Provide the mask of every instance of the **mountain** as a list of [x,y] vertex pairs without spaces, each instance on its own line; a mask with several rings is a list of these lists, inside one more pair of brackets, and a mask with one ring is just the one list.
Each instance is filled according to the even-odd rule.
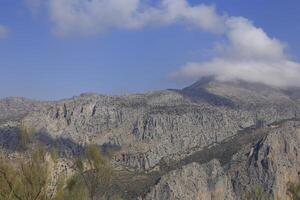
[[16,97],[9,97],[0,100],[0,121],[3,121],[13,119],[13,120],[20,119],[27,115],[30,112],[36,109],[43,103],[24,98]]
[[115,161],[117,165],[124,166],[136,173],[146,173],[144,183],[134,187],[119,185],[116,190],[121,193],[127,191],[124,195],[129,199],[238,199],[255,189],[251,186],[262,186],[269,198],[284,198],[287,181],[296,181],[300,171],[300,135],[298,119],[300,115],[299,88],[282,89],[261,84],[238,81],[223,82],[217,81],[212,78],[205,78],[181,90],[168,90],[137,94],[118,96],[109,96],[93,94],[85,94],[69,99],[52,102],[41,102],[31,101],[20,98],[5,99],[0,101],[0,118],[3,122],[0,127],[0,147],[12,152],[17,145],[9,144],[15,141],[13,132],[21,121],[29,127],[35,127],[39,140],[48,145],[57,145],[64,155],[79,154],[85,144],[96,143],[104,149],[112,148],[116,150]]

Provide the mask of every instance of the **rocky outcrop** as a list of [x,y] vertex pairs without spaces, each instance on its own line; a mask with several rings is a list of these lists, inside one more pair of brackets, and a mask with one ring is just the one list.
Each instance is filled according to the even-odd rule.
[[174,200],[178,199],[191,200],[229,200],[236,199],[233,191],[231,182],[230,177],[227,177],[226,174],[220,164],[217,160],[213,160],[206,164],[201,165],[197,163],[192,163],[177,170],[171,172],[163,177],[155,187],[151,189],[151,193],[148,193],[146,197],[140,199],[153,200],[158,200],[162,199],[167,200]]
[[22,119],[30,126],[34,127],[41,132],[46,133],[54,139],[61,138],[69,139],[83,146],[91,142],[101,145],[108,145],[122,148],[126,158],[122,160],[124,164],[144,169],[153,166],[158,163],[161,158],[174,154],[186,151],[192,148],[201,148],[223,140],[234,135],[244,128],[257,125],[258,120],[268,124],[280,120],[294,118],[299,115],[299,105],[295,93],[288,93],[277,88],[261,85],[236,82],[222,83],[208,79],[196,83],[182,90],[173,90],[122,96],[107,96],[92,94],[86,94],[70,99],[54,102],[41,103],[19,98],[10,98],[0,101],[1,119]]
[[288,183],[300,183],[300,121],[289,121],[283,123],[279,126],[273,127],[268,131],[267,135],[253,144],[246,145],[234,155],[232,159],[222,166],[218,160],[213,160],[207,163],[201,164],[197,162],[201,160],[194,159],[194,163],[185,165],[164,175],[160,180],[143,199],[187,199],[248,199],[288,199],[287,192]]
[[17,150],[18,144],[19,122],[13,121],[8,121],[8,122],[0,124],[0,151],[3,150],[6,152],[13,152]]
[[[263,140],[259,141],[250,148],[249,147],[238,153],[233,159],[228,174],[232,179],[234,190],[239,196],[244,195],[259,187],[263,189],[265,195],[272,199],[287,199],[287,187],[289,182],[294,183],[300,183],[300,123],[298,122],[288,122],[270,132]],[[245,156],[245,152],[247,152],[247,157]]]
[[267,124],[280,120],[294,118],[299,115],[299,103],[279,89],[266,86],[232,82],[228,83],[222,83],[215,81],[202,81],[181,90],[171,90],[141,94],[121,96],[105,96],[93,94],[87,94],[65,100],[52,103],[31,114],[23,120],[28,124],[50,135],[55,138],[59,137],[68,138],[82,145],[92,142],[101,145],[119,146],[126,155],[123,164],[143,169],[147,169],[158,163],[160,159],[176,153],[187,151],[192,148],[201,148],[221,141],[236,134],[240,130],[247,127],[255,126],[260,122]]
[[[0,100],[0,148],[9,153],[15,151],[17,147],[19,126],[21,122],[26,126],[36,128],[35,139],[49,147],[55,146],[62,154],[63,159],[83,153],[86,144],[95,143],[102,147],[103,151],[112,148],[116,151],[114,164],[125,170],[126,177],[132,178],[135,182],[120,180],[123,184],[119,184],[117,191],[126,192],[125,197],[147,199],[248,199],[247,195],[253,195],[257,193],[271,199],[286,199],[287,182],[298,182],[300,171],[300,140],[299,123],[300,113],[299,88],[281,89],[259,84],[240,82],[219,82],[212,79],[205,79],[181,90],[169,90],[139,94],[119,96],[108,96],[93,94],[85,94],[69,99],[52,102],[40,102],[32,101],[21,98],[9,98]],[[61,165],[66,166],[64,160]]]
[[14,121],[19,120],[25,117],[28,113],[32,112],[41,108],[41,106],[48,104],[45,102],[40,102],[18,97],[9,97],[0,100],[0,123],[4,123],[4,122],[12,120]]

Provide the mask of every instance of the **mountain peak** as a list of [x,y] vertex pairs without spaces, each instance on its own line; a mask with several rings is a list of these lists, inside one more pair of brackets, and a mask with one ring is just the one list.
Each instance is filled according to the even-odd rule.
[[243,89],[249,90],[257,92],[266,91],[282,91],[282,89],[278,87],[276,87],[269,85],[261,83],[255,82],[249,82],[241,80],[233,80],[225,81],[217,80],[215,77],[211,76],[207,76],[209,77],[204,77],[189,86],[184,88],[183,90],[192,90],[207,89],[210,87],[229,87]]

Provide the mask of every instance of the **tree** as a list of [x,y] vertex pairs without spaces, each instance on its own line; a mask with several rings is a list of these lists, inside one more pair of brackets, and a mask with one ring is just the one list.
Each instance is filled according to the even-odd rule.
[[[22,158],[11,161],[4,157],[0,157],[0,200],[81,200],[111,199],[116,199],[116,197],[112,197],[110,192],[112,184],[113,170],[110,160],[111,156],[104,156],[96,145],[87,146],[85,156],[74,161],[75,170],[76,170],[75,174],[68,179],[62,178],[56,181],[53,192],[49,192],[51,176],[50,162],[56,162],[58,155],[56,151],[52,149],[51,153],[47,153],[46,149],[41,146],[37,146],[37,148],[26,157],[24,153]],[[52,155],[51,160],[49,155]]]
[[75,167],[77,172],[74,176],[70,181],[68,185],[70,192],[75,187],[76,189],[79,185],[83,185],[88,193],[89,199],[93,200],[100,196],[103,199],[108,199],[110,190],[112,185],[113,169],[110,163],[110,156],[104,156],[96,145],[91,145],[87,147],[84,159],[78,159],[75,163]]
[[48,163],[46,160],[46,152],[44,148],[39,145],[29,158],[21,158],[13,162],[7,160],[2,158],[0,165],[0,197],[7,200],[47,200],[47,189],[49,178],[50,173],[49,172]]

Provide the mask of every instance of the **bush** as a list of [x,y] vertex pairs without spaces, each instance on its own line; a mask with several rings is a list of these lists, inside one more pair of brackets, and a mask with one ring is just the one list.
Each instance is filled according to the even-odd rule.
[[74,164],[76,172],[73,176],[68,179],[62,179],[58,180],[52,194],[49,194],[50,181],[51,177],[49,161],[47,155],[51,155],[52,161],[56,160],[58,156],[56,151],[52,149],[51,153],[47,154],[46,149],[39,145],[33,153],[26,158],[18,159],[12,162],[0,157],[0,199],[11,200],[83,200],[106,199],[120,199],[119,197],[111,196],[110,190],[111,191],[113,172],[113,168],[110,163],[110,157],[103,155],[96,145],[91,145],[86,149],[85,157],[75,160]]
[[0,165],[0,199],[13,200],[47,200],[47,186],[49,178],[48,164],[45,159],[46,153],[45,149],[41,147],[36,147],[38,148],[34,151],[29,159],[20,159],[13,163],[6,160],[2,159]]
[[252,188],[251,190],[246,192],[243,196],[242,199],[249,200],[267,200],[269,199],[268,196],[267,192],[266,192],[262,186],[258,185],[257,185],[253,187]]
[[103,156],[99,149],[96,145],[92,145],[87,147],[84,159],[78,159],[75,163],[77,173],[72,177],[68,184],[67,188],[69,193],[72,194],[72,191],[77,191],[78,187],[86,188],[80,192],[83,194],[87,192],[89,199],[93,200],[97,197],[101,197],[103,199],[109,199],[109,193],[112,184],[113,170],[112,166],[110,164],[110,157]]
[[28,145],[31,141],[35,131],[34,130],[34,129],[27,126],[22,122],[20,126],[20,130],[18,136],[18,146],[19,150],[26,150],[28,146]]
[[293,200],[299,200],[300,198],[300,184],[297,184],[290,182],[286,185],[288,186],[287,191],[287,195]]

